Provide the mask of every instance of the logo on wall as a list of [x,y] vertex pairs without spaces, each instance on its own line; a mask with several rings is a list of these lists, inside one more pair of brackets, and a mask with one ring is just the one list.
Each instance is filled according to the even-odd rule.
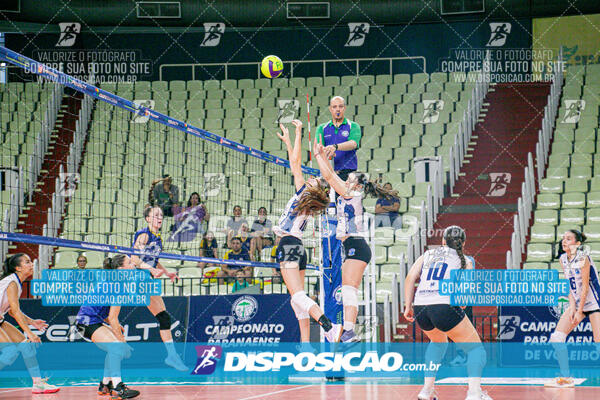
[[58,47],[72,47],[75,43],[77,37],[81,30],[81,24],[73,22],[65,22],[63,23],[59,23],[60,32],[60,36],[58,41],[55,46]]
[[423,100],[424,109],[423,110],[423,118],[419,122],[424,124],[428,124],[435,123],[439,120],[440,112],[444,107],[444,100]]
[[222,173],[204,173],[204,197],[211,197],[218,196],[220,192],[221,187],[225,186],[225,175]]
[[236,320],[240,322],[244,322],[249,320],[253,318],[256,314],[258,310],[258,302],[254,297],[250,296],[242,296],[235,301],[232,307],[232,314]]
[[[139,107],[143,107],[151,109],[154,109],[155,105],[155,101],[153,100],[136,100],[132,101]],[[132,117],[132,122],[137,123],[144,123],[148,122],[149,118],[149,117],[146,113],[140,114],[135,113]]]
[[340,305],[343,303],[342,296],[342,292],[341,285],[340,285],[335,289],[334,294],[334,298],[337,304]]
[[557,320],[561,318],[562,314],[566,311],[569,306],[569,302],[568,297],[562,296],[558,298],[558,304],[555,306],[549,306],[549,310],[553,317],[555,317]]
[[503,22],[499,23],[490,23],[490,29],[491,31],[490,38],[486,45],[488,47],[500,47],[504,45],[508,36],[511,31],[511,23]]
[[363,45],[366,37],[369,32],[370,27],[370,23],[348,23],[349,29],[349,37],[346,43],[345,42],[345,47],[359,47]]
[[219,45],[222,36],[225,30],[225,24],[221,22],[217,23],[204,23],[205,35],[203,40],[200,46],[203,47],[214,47]]
[[223,351],[221,346],[208,346],[204,345],[202,346],[196,346],[196,350],[198,357],[196,366],[192,373],[194,375],[208,375],[213,373],[216,369],[217,362],[222,358]]
[[489,190],[486,196],[493,197],[499,197],[503,196],[506,192],[508,185],[511,181],[511,173],[489,173],[490,177],[491,185]]
[[299,114],[300,105],[298,100],[278,100],[279,112],[276,122],[279,123],[291,123],[293,119],[295,119],[296,115]]
[[61,187],[58,193],[58,196],[63,197],[71,197],[74,193],[80,180],[80,175],[77,173],[60,173],[60,177]]
[[565,100],[564,102],[566,110],[563,118],[560,123],[567,123],[572,124],[578,122],[584,109],[586,105],[586,100]]
[[503,340],[509,340],[514,338],[515,334],[519,328],[520,324],[520,316],[499,316],[499,328],[498,339]]

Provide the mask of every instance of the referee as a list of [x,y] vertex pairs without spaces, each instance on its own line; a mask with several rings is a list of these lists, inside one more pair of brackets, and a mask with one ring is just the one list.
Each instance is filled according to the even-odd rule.
[[318,126],[316,132],[316,137],[319,142],[325,146],[325,151],[328,158],[334,157],[334,169],[340,178],[345,181],[350,173],[357,170],[357,159],[356,150],[358,149],[362,135],[360,126],[355,122],[345,118],[344,115],[346,107],[344,99],[340,96],[335,96],[330,101],[329,110],[333,119]]

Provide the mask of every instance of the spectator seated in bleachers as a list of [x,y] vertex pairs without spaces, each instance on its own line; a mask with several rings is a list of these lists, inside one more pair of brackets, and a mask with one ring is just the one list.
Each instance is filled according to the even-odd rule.
[[168,175],[164,175],[163,177],[152,182],[150,197],[150,203],[159,206],[162,210],[165,216],[173,217],[174,213],[174,207],[179,206],[179,190],[177,186],[172,183],[172,178]]
[[272,246],[273,242],[272,222],[267,217],[267,211],[265,207],[260,207],[258,210],[258,217],[254,221],[251,228],[251,232],[250,255],[252,260],[256,261],[256,253],[258,252],[259,256],[263,248]]
[[203,234],[206,230],[204,226],[206,221],[208,221],[210,217],[206,209],[205,205],[200,202],[200,198],[199,193],[195,192],[190,195],[187,204],[187,206],[182,208],[177,206],[174,207],[174,214],[175,223],[172,230],[174,235],[178,235],[179,241],[192,241],[196,234]]
[[232,293],[248,287],[250,285],[249,284],[245,278],[245,274],[243,270],[237,270],[235,273],[235,277],[236,279],[233,286],[232,291]]
[[77,259],[77,265],[78,269],[85,269],[87,264],[87,258],[83,255],[79,255]]
[[[398,211],[400,207],[400,198],[387,199],[383,196],[378,198],[375,208],[375,227],[393,227],[399,230],[402,226],[402,219]],[[392,190],[392,185],[389,182],[384,185],[385,190]]]
[[[220,271],[216,274],[219,279],[219,283],[223,283],[225,280],[229,281],[236,276],[236,272],[241,269],[244,273],[246,278],[252,278],[253,267],[246,267],[222,264]],[[242,242],[238,236],[231,239],[232,249],[225,254],[224,259],[227,260],[250,261],[250,257],[247,251],[242,248]]]
[[[214,236],[213,232],[207,231],[200,243],[200,257],[218,258],[218,245],[217,241]],[[197,266],[201,269],[202,276],[204,276],[204,269],[207,267],[212,268],[218,265],[202,262],[198,262]]]
[[241,216],[242,212],[241,206],[237,205],[233,207],[233,215],[227,223],[226,232],[227,237],[227,241],[224,247],[228,248],[232,248],[232,244],[231,242],[232,238],[238,234],[242,224],[245,223],[247,226],[247,220]]
[[247,223],[242,223],[239,230],[237,237],[241,240],[242,244],[242,249],[246,251],[250,256],[252,261],[253,260],[254,261],[251,254],[250,255],[251,241],[251,234],[250,229]]

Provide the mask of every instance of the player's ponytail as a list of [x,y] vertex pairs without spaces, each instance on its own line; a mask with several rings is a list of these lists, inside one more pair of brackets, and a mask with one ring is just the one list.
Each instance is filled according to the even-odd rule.
[[103,265],[103,269],[116,269],[122,266],[124,261],[127,256],[122,254],[120,254],[113,257],[108,257],[104,260]]
[[365,194],[370,195],[377,198],[384,198],[387,200],[391,200],[398,199],[399,197],[398,191],[391,189],[387,189],[382,185],[381,185],[379,181],[367,181],[364,187]]
[[361,172],[353,172],[353,173],[357,180],[357,184],[363,186],[363,190],[366,195],[370,195],[377,198],[384,198],[390,200],[398,199],[399,197],[398,191],[391,189],[387,189],[380,183],[380,179],[374,180],[369,180],[368,174]]
[[26,254],[22,253],[18,253],[8,257],[5,261],[3,265],[2,274],[0,278],[4,278],[16,272],[16,268],[21,264],[21,258]]
[[448,247],[454,249],[461,261],[461,269],[466,269],[466,259],[463,252],[463,246],[466,239],[466,235],[464,230],[460,227],[455,225],[446,228],[444,232],[443,237]]
[[300,214],[317,215],[323,212],[329,205],[330,201],[329,197],[330,187],[328,183],[322,179],[317,179],[315,185],[307,185],[300,197],[297,206],[295,210],[295,214]]

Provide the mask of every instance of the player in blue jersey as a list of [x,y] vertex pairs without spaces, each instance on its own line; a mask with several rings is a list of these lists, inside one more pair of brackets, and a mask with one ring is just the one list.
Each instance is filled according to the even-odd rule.
[[[138,256],[134,254],[131,258],[136,267],[142,269],[148,269],[155,278],[165,274],[173,281],[177,278],[177,274],[169,271],[159,263],[159,256],[162,250],[162,240],[159,232],[162,225],[163,217],[163,213],[160,207],[155,206],[146,208],[144,212],[145,221],[149,224],[146,228],[140,230],[135,233],[133,247],[143,251],[144,255]],[[148,308],[158,321],[161,338],[165,345],[168,354],[165,360],[166,364],[180,371],[187,371],[188,369],[176,352],[171,331],[171,318],[167,311],[162,297],[158,296],[152,296],[150,304]]]
[[366,174],[358,172],[351,172],[345,182],[333,171],[323,146],[315,139],[313,150],[322,175],[336,192],[339,196],[336,203],[337,221],[336,238],[342,241],[344,252],[344,260],[342,264],[342,299],[344,307],[344,321],[343,332],[340,339],[343,342],[356,342],[360,340],[354,329],[358,313],[358,288],[361,283],[364,272],[372,256],[370,247],[366,240],[369,233],[368,222],[362,202],[365,195],[389,199],[398,198],[398,192],[385,188],[377,182],[369,181]]
[[[22,283],[33,275],[33,264],[28,254],[18,253],[7,258],[3,266],[3,270],[0,279],[0,370],[16,361],[20,354],[33,381],[32,394],[46,394],[59,392],[60,388],[46,383],[47,379],[42,379],[40,370],[36,355],[36,344],[41,342],[40,338],[30,329],[29,325],[42,332],[46,330],[48,326],[44,320],[35,320],[27,316],[20,310],[19,301],[22,291]],[[14,326],[3,318],[6,313],[13,317],[24,333],[22,333]]]
[[[105,360],[104,376],[98,387],[98,395],[111,395],[112,399],[130,399],[138,396],[141,392],[128,388],[121,378],[121,360],[130,356],[130,349],[123,334],[123,328],[120,324],[118,318],[121,306],[84,306],[80,308],[76,318],[78,331],[86,340],[91,341],[107,353]],[[134,269],[134,265],[128,256],[120,254],[104,260],[104,269]]]
[[600,283],[598,273],[594,263],[590,256],[581,247],[586,239],[585,234],[572,228],[564,233],[561,244],[563,252],[559,258],[565,277],[569,282],[570,289],[569,298],[569,306],[562,315],[556,327],[549,340],[553,345],[560,368],[561,376],[544,384],[548,387],[574,387],[574,381],[570,376],[568,353],[566,345],[567,337],[580,323],[587,315],[592,326],[594,342],[600,342]]
[[329,186],[321,179],[312,178],[307,181],[303,177],[301,167],[301,144],[302,122],[296,119],[291,123],[296,127],[294,147],[292,146],[288,130],[284,125],[280,124],[282,133],[277,135],[285,144],[288,152],[291,171],[293,175],[296,192],[289,201],[277,224],[273,229],[274,233],[280,238],[276,253],[276,259],[279,264],[282,277],[291,296],[291,305],[299,322],[302,343],[310,340],[310,319],[311,315],[324,329],[326,338],[331,342],[339,341],[340,328],[334,328],[332,323],[324,314],[322,310],[304,291],[304,281],[307,257],[302,241],[302,237],[309,219],[325,210],[329,203]]

